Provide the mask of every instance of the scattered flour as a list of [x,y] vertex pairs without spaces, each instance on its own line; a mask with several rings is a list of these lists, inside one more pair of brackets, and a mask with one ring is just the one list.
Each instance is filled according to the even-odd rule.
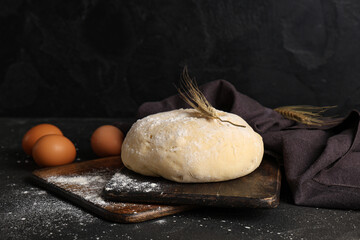
[[[52,176],[45,179],[50,183],[67,190],[74,194],[95,205],[108,209],[108,210],[113,209],[125,209],[130,214],[134,214],[152,209],[153,205],[143,204],[125,203],[108,201],[102,198],[102,192],[107,182],[111,179],[115,172],[114,170],[106,169],[100,171],[90,172],[80,176],[78,175],[72,175]],[[142,187],[138,188],[142,190],[145,185],[148,188],[153,188],[157,186],[157,184],[149,183],[138,184],[136,181],[135,183]],[[133,180],[123,178],[123,180],[129,182]]]
[[60,176],[52,176],[46,179],[49,182],[58,186],[66,189],[79,196],[92,203],[96,205],[103,206],[109,206],[114,204],[123,206],[123,203],[117,203],[105,201],[101,196],[102,191],[104,186],[108,180],[110,176],[99,175],[99,173],[88,173],[87,175],[83,175],[79,176],[78,175]]
[[114,190],[121,191],[144,192],[150,192],[159,191],[160,189],[160,185],[156,183],[140,180],[136,178],[134,178],[121,172],[117,172],[113,177],[110,182],[106,185],[105,189],[106,191],[110,191]]
[[[52,197],[45,191],[35,187],[29,187],[28,185],[24,185],[12,187],[8,187],[10,184],[6,185],[11,193],[13,197],[11,202],[6,202],[5,196],[0,196],[0,215],[2,219],[0,225],[3,223],[0,231],[2,236],[8,236],[4,239],[34,239],[34,235],[40,237],[35,239],[51,239],[54,235],[64,239],[75,239],[82,231],[86,231],[86,226],[93,225],[97,220],[97,218],[65,201],[60,201],[59,199]],[[60,229],[69,229],[69,227],[79,229],[79,232],[69,231],[62,233]],[[66,226],[67,222],[72,222],[72,226]],[[79,228],[79,226],[83,226],[85,228]]]
[[61,176],[55,177],[57,176],[54,176],[47,178],[47,180],[52,183],[60,183],[73,184],[84,185],[88,185],[91,183],[98,182],[102,183],[106,182],[106,180],[100,176]]

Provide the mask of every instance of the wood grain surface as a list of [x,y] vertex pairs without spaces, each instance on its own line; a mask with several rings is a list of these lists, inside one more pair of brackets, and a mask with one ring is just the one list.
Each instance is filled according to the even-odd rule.
[[[106,183],[117,171],[123,167],[120,157],[110,157],[93,160],[56,167],[40,169],[33,172],[32,178],[35,183],[85,209],[91,213],[109,221],[125,223],[140,222],[173,214],[194,208],[193,206],[175,206],[142,204],[107,201],[101,198],[101,193]],[[69,182],[53,181],[64,179],[79,179],[79,176],[82,180],[87,178],[99,181],[89,184],[82,184]]]
[[276,161],[268,156],[264,156],[262,163],[254,172],[246,176],[233,180],[214,183],[177,183],[161,178],[143,176],[129,170],[124,167],[117,173],[112,178],[105,186],[103,194],[104,198],[113,201],[127,201],[145,203],[168,204],[188,204],[206,206],[231,207],[273,208],[278,207],[281,181],[281,176],[279,167]]

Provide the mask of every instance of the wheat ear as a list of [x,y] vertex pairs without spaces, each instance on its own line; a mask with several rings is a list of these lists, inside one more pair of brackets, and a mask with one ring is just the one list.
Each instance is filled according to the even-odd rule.
[[236,124],[230,121],[221,119],[216,110],[208,101],[201,91],[199,89],[195,81],[192,80],[188,73],[187,67],[185,67],[182,74],[181,81],[181,89],[178,88],[178,92],[185,102],[189,104],[192,108],[196,109],[200,114],[207,118],[216,119],[222,122],[226,122],[238,127],[243,127],[245,128],[247,126]]
[[336,119],[332,117],[325,117],[324,118],[323,113],[328,110],[337,107],[335,106],[330,106],[320,107],[304,105],[300,105],[296,106],[286,106],[275,108],[274,110],[282,115],[286,118],[308,125],[319,126],[330,125],[334,124],[339,123],[340,119]]

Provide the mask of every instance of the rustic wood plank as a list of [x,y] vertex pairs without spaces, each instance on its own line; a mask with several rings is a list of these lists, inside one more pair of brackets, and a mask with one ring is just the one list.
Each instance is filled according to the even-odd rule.
[[[110,157],[66,165],[57,167],[40,169],[33,172],[33,179],[35,183],[52,192],[70,201],[92,213],[100,217],[109,221],[127,223],[136,222],[140,222],[176,213],[194,208],[193,206],[175,206],[128,203],[107,201],[101,198],[102,190],[106,184],[117,171],[123,167],[120,157]],[[78,180],[88,180],[95,180],[86,184]]]
[[113,201],[127,201],[144,203],[169,204],[190,204],[204,206],[233,207],[272,208],[277,207],[279,203],[279,199],[281,180],[280,170],[277,162],[269,156],[264,156],[262,163],[254,172],[246,176],[233,180],[214,183],[176,183],[162,178],[148,177],[140,175],[129,170],[124,167],[117,173],[112,178],[105,187],[103,193],[104,198]]

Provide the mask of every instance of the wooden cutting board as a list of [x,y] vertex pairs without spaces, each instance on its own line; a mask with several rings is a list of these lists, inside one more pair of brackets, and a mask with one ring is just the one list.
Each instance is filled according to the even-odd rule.
[[246,176],[233,180],[215,183],[202,183],[198,184],[178,183],[166,180],[162,178],[148,177],[137,174],[129,170],[124,167],[117,173],[112,178],[105,186],[103,194],[104,198],[113,201],[126,201],[157,204],[189,204],[205,206],[232,207],[272,208],[279,204],[279,199],[281,180],[281,176],[279,167],[276,161],[270,157],[265,155],[261,164],[254,172]]
[[32,178],[36,183],[46,189],[66,199],[96,215],[106,220],[124,223],[139,222],[177,213],[194,208],[193,206],[174,206],[158,205],[140,204],[121,202],[113,202],[104,200],[101,196],[102,190],[106,184],[117,171],[123,167],[120,157],[105,158],[82,162],[57,167],[40,169],[33,172]]

